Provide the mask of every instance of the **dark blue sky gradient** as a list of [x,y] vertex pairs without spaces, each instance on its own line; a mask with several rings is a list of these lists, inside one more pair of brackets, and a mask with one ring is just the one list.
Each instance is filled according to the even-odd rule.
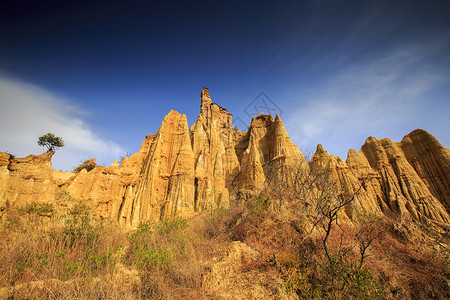
[[[68,100],[86,112],[82,117],[100,137],[116,142],[129,152],[136,152],[145,135],[156,133],[164,116],[172,109],[188,115],[189,126],[194,122],[199,111],[199,94],[203,86],[209,87],[214,102],[226,108],[235,116],[246,117],[242,110],[261,91],[266,92],[283,111],[282,117],[289,130],[295,130],[295,113],[322,90],[327,90],[333,79],[343,75],[350,66],[363,66],[407,49],[421,47],[418,56],[430,46],[432,53],[424,55],[401,69],[408,74],[421,73],[439,74],[443,83],[425,91],[447,110],[450,67],[449,41],[450,35],[450,1],[207,1],[203,2],[147,1],[18,1],[0,3],[0,75],[37,86]],[[408,132],[398,133],[373,129],[362,132],[347,149],[362,144],[368,135],[385,134],[397,139]],[[414,125],[426,127],[427,119],[417,124],[407,123],[397,124],[399,130],[407,130]],[[445,123],[438,118],[432,128],[439,139],[436,128],[444,130]],[[294,142],[301,147],[313,148],[312,144],[304,144],[293,135]],[[336,148],[334,154],[345,156],[346,149]],[[450,143],[450,136],[441,134],[445,142]],[[380,74],[390,74],[389,70],[384,69]],[[345,95],[335,101],[345,101]],[[328,141],[320,141],[326,148]]]

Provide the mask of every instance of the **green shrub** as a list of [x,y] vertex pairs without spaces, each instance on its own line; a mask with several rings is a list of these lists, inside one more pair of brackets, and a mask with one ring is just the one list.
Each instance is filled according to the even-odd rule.
[[374,278],[367,269],[358,267],[358,264],[340,254],[335,254],[330,257],[332,258],[331,262],[326,262],[320,265],[319,268],[320,277],[318,281],[322,297],[336,298],[367,299],[381,299],[383,295],[383,289],[379,281]]
[[65,244],[70,247],[76,244],[93,245],[100,239],[100,231],[101,227],[95,223],[91,214],[89,207],[82,203],[77,203],[63,215],[58,217],[63,225],[62,227],[53,228],[49,233],[51,237],[58,236],[63,237]]
[[183,251],[186,243],[186,236],[185,231],[187,224],[185,219],[179,217],[171,219],[168,219],[155,224],[148,221],[142,223],[138,226],[137,230],[128,236],[130,247],[126,257],[126,263],[129,265],[134,264],[140,269],[145,271],[158,270],[169,270],[173,268],[177,260],[183,255]]
[[73,203],[76,202],[76,199],[72,197],[68,191],[64,190],[60,190],[56,195],[56,199],[55,197],[56,202],[61,202],[65,204],[69,202],[69,203]]
[[263,217],[268,211],[272,204],[272,203],[269,197],[263,194],[261,194],[261,195],[253,197],[250,198],[247,203],[248,213],[249,211],[249,216],[254,219],[258,223],[262,221]]
[[[339,253],[330,255],[331,261],[322,257],[314,255],[308,255],[304,256],[291,253],[287,253],[278,257],[278,262],[283,280],[282,288],[288,294],[296,293],[302,299],[311,299],[315,298],[324,299],[382,299],[384,295],[384,289],[380,282],[365,268],[359,268],[358,263],[350,258]],[[316,250],[310,249],[314,252]]]
[[37,203],[33,201],[27,204],[23,207],[22,207],[17,208],[19,215],[24,215],[29,214],[27,215],[44,216],[51,217],[54,215],[55,211],[53,204],[49,203]]

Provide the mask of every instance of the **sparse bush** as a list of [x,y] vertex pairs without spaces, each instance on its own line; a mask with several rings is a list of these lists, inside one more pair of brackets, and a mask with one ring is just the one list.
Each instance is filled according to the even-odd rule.
[[246,205],[243,203],[234,203],[227,208],[217,207],[208,211],[204,216],[203,219],[205,226],[203,230],[205,237],[210,239],[218,236],[225,233],[232,231],[236,224],[240,223],[246,209]]
[[94,169],[97,165],[96,161],[94,158],[83,161],[79,166],[77,166],[73,171],[74,173],[78,173],[82,170],[84,169],[88,172]]
[[69,203],[75,203],[76,201],[76,199],[72,197],[68,191],[64,190],[60,190],[56,195],[56,197],[55,199],[57,203],[61,203],[65,205],[65,206]]
[[132,157],[130,156],[133,154],[126,152],[126,154],[122,156],[120,156],[119,161],[119,165],[121,165],[125,159],[126,158]]
[[270,198],[266,195],[262,194],[256,197],[252,197],[248,200],[247,205],[250,217],[256,219],[254,220],[258,223],[263,219],[264,215],[268,212],[271,205],[272,204]]

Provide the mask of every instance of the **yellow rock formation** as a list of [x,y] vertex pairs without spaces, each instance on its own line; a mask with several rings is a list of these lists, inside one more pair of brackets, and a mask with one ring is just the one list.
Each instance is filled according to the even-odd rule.
[[292,171],[300,174],[309,172],[310,168],[320,168],[327,171],[340,196],[351,195],[358,191],[355,199],[345,211],[351,219],[352,207],[396,218],[419,219],[425,218],[442,223],[449,223],[450,201],[450,151],[444,147],[430,134],[423,130],[416,130],[405,136],[401,142],[395,143],[388,139],[368,138],[360,152],[350,150],[346,161],[330,154],[319,145],[309,165],[296,145],[292,143],[279,116],[259,115],[253,119],[248,132],[242,132],[232,127],[232,115],[225,109],[212,102],[208,89],[204,88],[201,94],[200,113],[196,122],[189,129],[186,116],[172,110],[164,119],[156,135],[148,135],[137,153],[123,160],[120,166],[117,161],[109,167],[97,166],[89,171],[84,169],[77,173],[69,173],[51,170],[51,151],[40,156],[30,155],[25,158],[15,158],[5,153],[0,153],[0,210],[14,206],[18,207],[30,202],[53,202],[62,191],[89,205],[100,218],[111,218],[123,226],[135,227],[144,220],[157,220],[172,216],[188,216],[197,212],[219,206],[227,206],[230,200],[236,200],[258,194],[265,189],[270,182],[285,182],[287,187],[295,181]]

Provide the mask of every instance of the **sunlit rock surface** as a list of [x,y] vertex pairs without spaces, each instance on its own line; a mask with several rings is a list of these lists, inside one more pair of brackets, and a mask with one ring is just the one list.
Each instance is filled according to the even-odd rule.
[[346,161],[330,154],[320,144],[308,164],[297,146],[292,143],[279,116],[259,115],[253,119],[248,132],[242,132],[232,127],[232,116],[227,110],[212,102],[208,89],[204,88],[201,93],[200,113],[195,123],[189,128],[186,116],[172,110],[164,119],[157,133],[146,137],[139,151],[130,157],[125,158],[121,164],[117,162],[108,167],[98,166],[89,171],[83,169],[78,174],[51,170],[51,152],[37,156],[32,154],[24,158],[16,158],[6,153],[0,153],[0,210],[10,207],[18,207],[30,202],[51,202],[63,192],[91,207],[98,217],[110,218],[123,226],[134,227],[143,221],[150,220],[154,221],[173,216],[189,216],[197,212],[221,206],[227,206],[231,200],[242,201],[246,197],[257,195],[267,187],[268,182],[282,182],[289,186],[295,179],[292,174],[306,174],[313,168],[325,169],[339,196],[344,197],[357,193],[354,201],[346,209],[347,216],[351,219],[354,208],[385,215],[392,218],[420,219],[425,218],[441,223],[449,223],[450,199],[450,151],[444,147],[428,132],[418,129],[405,136],[401,142],[396,143],[388,139],[368,138],[360,151],[350,150]]

